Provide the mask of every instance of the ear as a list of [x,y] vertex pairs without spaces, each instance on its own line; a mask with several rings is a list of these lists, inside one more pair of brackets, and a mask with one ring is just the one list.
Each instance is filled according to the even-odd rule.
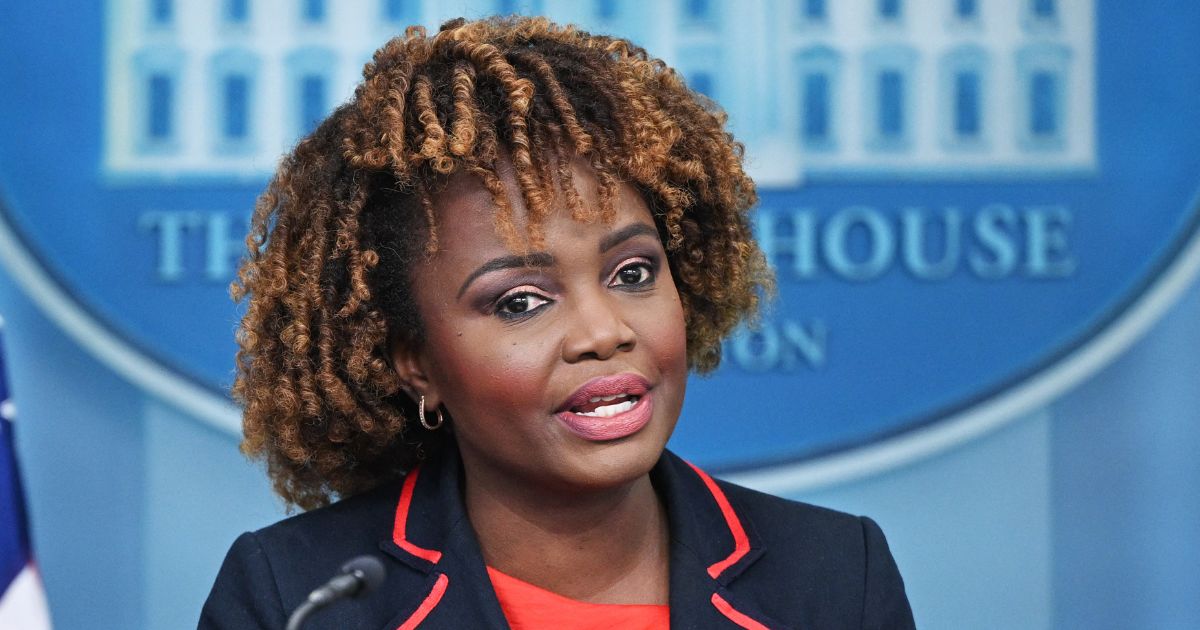
[[426,408],[431,410],[436,408],[441,403],[439,393],[429,377],[429,369],[424,354],[419,350],[408,344],[402,343],[394,343],[391,352],[392,365],[402,383],[402,387],[414,402],[418,401],[421,396],[425,397]]

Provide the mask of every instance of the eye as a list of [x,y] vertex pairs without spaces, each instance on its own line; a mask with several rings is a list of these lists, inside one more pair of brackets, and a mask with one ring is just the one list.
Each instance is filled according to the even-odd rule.
[[655,271],[653,263],[644,259],[636,259],[621,266],[616,272],[610,282],[610,286],[629,286],[636,287],[650,284],[654,281]]
[[502,318],[515,319],[532,313],[551,302],[548,298],[532,292],[518,292],[503,297],[496,303],[495,313]]

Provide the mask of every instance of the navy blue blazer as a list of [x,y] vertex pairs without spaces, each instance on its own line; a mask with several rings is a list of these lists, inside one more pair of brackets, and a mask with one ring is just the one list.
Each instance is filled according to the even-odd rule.
[[[286,520],[238,538],[230,550],[201,613],[200,629],[284,628],[288,614],[315,588],[333,576],[347,559],[364,554],[380,555],[388,571],[383,586],[363,599],[338,602],[310,617],[304,628],[437,629],[507,628],[459,492],[461,468],[456,449],[447,447],[444,454],[412,471],[403,481]],[[650,474],[667,508],[670,531],[669,601],[671,629],[769,628],[774,629],[905,629],[915,627],[903,583],[880,528],[871,520],[764,494],[714,479],[667,451]]]

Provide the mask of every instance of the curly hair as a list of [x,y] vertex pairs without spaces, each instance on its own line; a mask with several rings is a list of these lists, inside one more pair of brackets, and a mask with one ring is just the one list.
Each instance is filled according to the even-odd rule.
[[[244,407],[242,452],[264,460],[276,491],[288,503],[308,510],[399,477],[439,447],[442,433],[420,430],[415,407],[389,363],[389,348],[396,343],[420,344],[423,330],[408,282],[414,261],[438,248],[437,219],[432,197],[452,173],[475,175],[494,199],[496,230],[509,244],[537,244],[558,190],[576,220],[611,218],[619,182],[634,184],[651,206],[684,309],[689,369],[705,374],[718,366],[722,340],[742,321],[755,316],[761,295],[772,287],[772,277],[752,235],[748,212],[756,201],[755,187],[742,168],[743,148],[724,128],[726,116],[712,101],[689,90],[673,70],[630,42],[533,17],[448,21],[434,36],[415,26],[377,50],[351,100],[338,108],[288,155],[256,203],[247,240],[248,253],[230,290],[235,300],[249,302],[238,333],[237,374],[232,394]],[[599,208],[580,203],[565,156],[580,156],[596,172]],[[509,168],[528,212],[520,234],[497,167]]]

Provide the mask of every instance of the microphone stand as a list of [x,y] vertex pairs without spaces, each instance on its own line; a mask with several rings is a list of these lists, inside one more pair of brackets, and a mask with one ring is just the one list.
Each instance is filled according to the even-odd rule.
[[285,630],[299,630],[307,618],[315,611],[344,597],[357,597],[371,591],[382,583],[384,578],[384,567],[377,558],[370,556],[359,556],[344,564],[339,573],[325,584],[311,592],[303,603],[298,606],[289,617]]

